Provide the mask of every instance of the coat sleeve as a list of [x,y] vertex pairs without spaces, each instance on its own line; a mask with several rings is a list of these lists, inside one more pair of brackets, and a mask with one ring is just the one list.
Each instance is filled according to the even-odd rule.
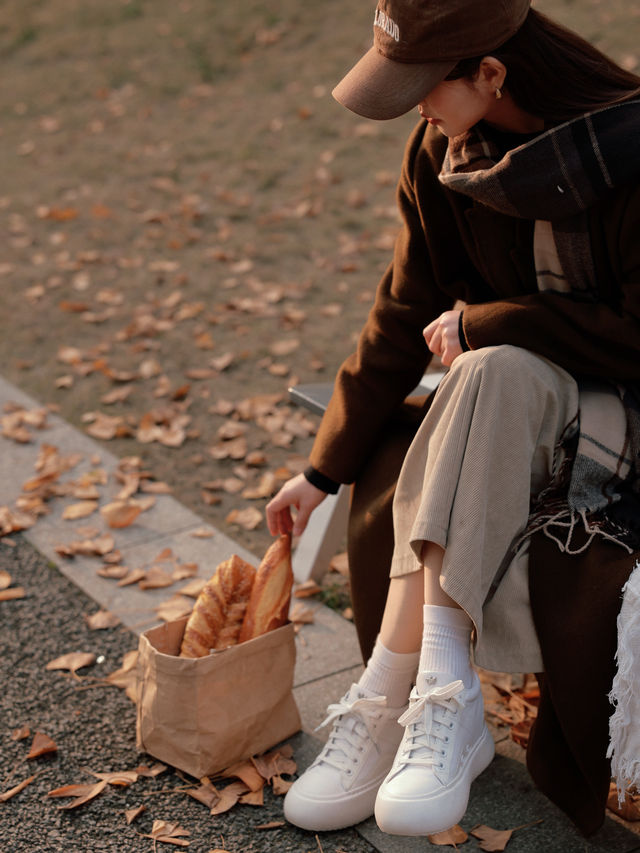
[[548,358],[570,372],[625,382],[640,382],[640,186],[628,187],[614,194],[590,213],[590,233],[598,277],[601,301],[594,303],[576,301],[570,295],[552,292],[536,292],[464,307],[463,326],[465,338],[472,349],[501,344],[510,344],[526,348]]
[[421,147],[425,128],[421,123],[410,139],[405,154],[397,197],[403,224],[395,244],[393,260],[378,286],[374,303],[360,337],[356,352],[346,359],[337,375],[331,400],[321,423],[310,457],[312,466],[336,482],[346,483],[353,482],[393,412],[418,383],[432,357],[422,335],[423,328],[434,318],[453,305],[454,298],[438,286],[430,258],[429,236],[416,200],[416,160],[421,162],[419,181],[438,181],[436,175],[427,168],[427,159]]

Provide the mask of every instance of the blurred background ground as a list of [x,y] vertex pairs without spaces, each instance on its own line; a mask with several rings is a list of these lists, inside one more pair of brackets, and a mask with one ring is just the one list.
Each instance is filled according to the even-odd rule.
[[[287,406],[286,387],[297,381],[329,381],[352,347],[389,257],[398,225],[393,195],[404,144],[416,115],[387,123],[364,122],[335,104],[330,88],[371,41],[371,4],[264,2],[223,3],[198,0],[5,0],[0,30],[4,85],[0,91],[0,144],[3,166],[0,211],[4,240],[0,264],[3,307],[0,317],[0,358],[5,376],[43,403],[56,405],[64,419],[103,438],[118,456],[139,455],[154,476],[169,483],[176,497],[257,554],[263,553],[270,539],[261,515],[269,493],[304,464],[317,419]],[[612,0],[544,0],[537,5],[574,27],[630,68],[638,68],[637,41],[640,4]],[[250,509],[250,516],[227,522],[230,511]]]

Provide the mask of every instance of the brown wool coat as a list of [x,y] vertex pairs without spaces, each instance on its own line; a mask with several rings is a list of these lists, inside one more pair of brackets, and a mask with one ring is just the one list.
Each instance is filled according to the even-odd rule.
[[[437,131],[421,121],[407,144],[397,196],[404,223],[396,243],[393,261],[382,280],[356,352],[345,361],[336,379],[335,390],[312,450],[310,464],[335,481],[354,484],[349,534],[349,551],[354,614],[364,660],[368,658],[377,633],[386,596],[392,549],[391,502],[402,459],[430,400],[403,401],[427,368],[431,357],[421,336],[424,326],[460,300],[466,303],[462,329],[471,348],[508,343],[541,353],[572,373],[639,382],[640,374],[640,185],[616,191],[589,212],[590,236],[602,299],[598,304],[577,303],[561,294],[537,292],[533,263],[533,222],[502,215],[442,187],[437,178],[448,142]],[[609,543],[596,542],[580,557],[567,557],[547,538],[538,534],[530,545],[530,591],[532,608],[545,663],[541,710],[528,751],[528,767],[540,788],[567,812],[585,834],[593,833],[602,823],[610,773],[606,754],[610,708],[606,697],[613,677],[619,593],[633,567],[636,557]]]

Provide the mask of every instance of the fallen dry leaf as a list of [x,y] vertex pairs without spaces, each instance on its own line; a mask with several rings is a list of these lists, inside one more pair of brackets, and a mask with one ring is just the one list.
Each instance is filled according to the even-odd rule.
[[255,507],[248,507],[242,510],[234,509],[226,516],[225,521],[229,524],[237,525],[242,527],[247,530],[254,530],[262,523],[263,517],[262,513]]
[[201,538],[205,539],[212,538],[214,535],[213,531],[207,528],[201,527],[191,532],[190,535],[195,538]]
[[185,847],[191,843],[179,836],[190,836],[189,831],[181,827],[177,822],[171,823],[161,820],[154,820],[151,833],[143,836],[157,841]]
[[125,500],[120,500],[108,504],[101,508],[100,511],[110,528],[123,528],[132,524],[142,511],[142,507],[137,503],[129,502]]
[[31,733],[30,726],[25,725],[12,731],[11,738],[12,740],[17,741],[25,739],[29,737]]
[[265,781],[264,777],[260,774],[253,763],[249,760],[245,760],[234,765],[224,770],[220,775],[224,778],[238,778],[252,791],[260,790],[264,785]]
[[291,609],[290,614],[290,621],[296,624],[302,625],[303,624],[313,624],[315,620],[315,616],[314,611],[311,607],[303,605],[301,602],[296,602]]
[[0,570],[0,590],[6,589],[10,586],[12,582],[12,578],[10,574],[5,570]]
[[513,833],[513,830],[497,830],[485,825],[479,825],[470,830],[470,834],[479,839],[480,841],[479,847],[484,851],[504,851]]
[[7,589],[0,590],[0,601],[4,601],[15,600],[20,599],[25,597],[25,591],[23,587],[11,587]]
[[48,792],[48,796],[53,798],[68,797],[73,797],[72,802],[58,807],[63,810],[68,810],[73,809],[94,799],[104,790],[107,784],[107,780],[102,780],[96,783],[66,785]]
[[85,500],[65,507],[62,516],[64,520],[75,520],[87,517],[95,512],[98,507],[98,502],[95,500]]
[[92,653],[73,652],[61,656],[47,663],[45,668],[48,670],[67,670],[74,673],[79,669],[90,666],[96,662],[96,655]]
[[132,585],[141,581],[146,577],[146,570],[140,568],[136,568],[130,570],[126,575],[119,580],[117,586],[122,587]]
[[154,778],[167,770],[167,765],[160,762],[156,762],[150,767],[147,765],[140,765],[133,770],[140,776],[148,778]]
[[28,760],[36,758],[40,756],[57,752],[57,746],[53,740],[47,735],[41,732],[35,732],[33,740],[27,758]]
[[308,580],[295,587],[293,594],[295,598],[304,598],[313,596],[321,592],[321,587],[313,580]]
[[159,566],[151,566],[146,572],[145,577],[140,580],[139,585],[140,589],[153,589],[164,588],[172,585],[175,581],[174,577]]
[[118,616],[110,611],[101,610],[91,615],[85,615],[85,620],[88,626],[92,630],[99,630],[114,627],[120,624],[120,620]]
[[90,773],[97,778],[106,782],[109,784],[120,787],[127,787],[136,782],[138,778],[138,774],[135,770],[129,771],[96,772],[89,770]]
[[205,578],[194,578],[178,590],[178,593],[193,598],[197,598],[200,593],[207,582]]
[[173,621],[191,613],[194,604],[193,600],[183,595],[176,594],[171,598],[155,608],[159,618],[167,622]]
[[109,565],[107,564],[96,571],[99,576],[114,579],[121,579],[126,576],[129,571],[129,567],[122,565]]
[[34,774],[21,782],[12,788],[3,793],[0,794],[0,802],[6,802],[14,796],[19,793],[23,790],[36,778],[37,774]]
[[462,828],[462,827],[456,824],[455,826],[447,830],[427,836],[430,843],[439,846],[451,846],[457,849],[457,845],[463,843],[468,839],[468,835]]
[[127,825],[130,825],[140,814],[146,810],[146,806],[144,804],[137,807],[125,810],[124,812]]
[[625,798],[621,805],[619,802],[618,793],[618,789],[615,782],[611,782],[607,803],[607,808],[623,819],[629,821],[636,821],[640,820],[640,793],[629,790],[625,791]]

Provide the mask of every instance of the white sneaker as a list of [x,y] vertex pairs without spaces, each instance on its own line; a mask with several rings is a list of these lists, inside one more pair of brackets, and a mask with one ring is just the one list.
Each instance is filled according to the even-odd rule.
[[391,709],[386,707],[386,697],[377,695],[354,683],[341,701],[328,707],[328,716],[320,726],[334,723],[329,739],[315,761],[287,792],[284,802],[284,816],[290,822],[306,830],[323,831],[339,829],[359,823],[373,814],[377,790],[393,762],[403,731],[397,720],[405,708]]
[[476,674],[471,688],[465,689],[462,681],[454,681],[449,675],[420,673],[410,699],[409,710],[397,721],[406,727],[396,758],[378,793],[375,805],[375,815],[379,828],[386,833],[402,835],[428,835],[448,829],[461,820],[467,808],[471,783],[490,763],[494,755],[494,742],[485,724],[480,683]]

